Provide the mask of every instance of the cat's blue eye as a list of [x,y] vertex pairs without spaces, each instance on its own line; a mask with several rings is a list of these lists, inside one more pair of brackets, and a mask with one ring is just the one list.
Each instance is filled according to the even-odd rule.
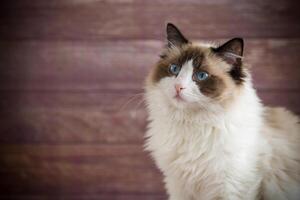
[[201,81],[205,80],[209,77],[208,73],[201,71],[199,72],[198,72],[195,74],[195,78],[199,81]]
[[175,64],[171,64],[169,67],[169,71],[174,75],[178,75],[180,71],[181,68],[177,65]]

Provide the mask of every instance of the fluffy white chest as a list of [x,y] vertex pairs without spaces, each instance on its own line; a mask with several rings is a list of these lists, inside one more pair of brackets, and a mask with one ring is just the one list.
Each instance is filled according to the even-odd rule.
[[[218,194],[227,192],[230,197],[248,192],[251,187],[254,191],[257,186],[255,184],[259,183],[258,173],[254,170],[256,163],[256,154],[253,154],[256,139],[255,134],[246,133],[255,130],[245,130],[240,134],[241,127],[237,125],[223,123],[223,125],[217,127],[209,124],[187,123],[182,122],[177,124],[170,120],[156,117],[149,125],[148,136],[147,149],[150,150],[158,165],[167,178],[166,182],[171,181],[176,182],[190,194],[196,200],[198,195],[207,195],[207,199],[211,199],[212,196],[217,197]],[[237,187],[242,184],[248,188]]]

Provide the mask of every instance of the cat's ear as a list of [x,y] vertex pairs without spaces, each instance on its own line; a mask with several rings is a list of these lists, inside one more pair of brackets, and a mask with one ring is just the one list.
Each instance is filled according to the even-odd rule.
[[242,38],[233,38],[222,45],[216,48],[213,48],[213,50],[217,55],[222,57],[225,61],[232,65],[236,66],[241,64],[241,62],[243,55],[243,51],[244,43]]
[[183,45],[188,43],[189,42],[183,35],[176,26],[171,23],[168,23],[167,26],[166,30],[167,34],[168,46],[169,48],[174,47],[181,47]]

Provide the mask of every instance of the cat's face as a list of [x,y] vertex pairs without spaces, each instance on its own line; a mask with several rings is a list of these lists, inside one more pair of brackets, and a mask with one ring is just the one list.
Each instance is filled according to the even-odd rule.
[[212,103],[224,106],[235,94],[238,89],[243,83],[246,74],[241,61],[243,50],[243,40],[239,38],[232,39],[223,45],[218,47],[202,46],[198,46],[191,43],[184,37],[174,25],[168,24],[167,28],[168,46],[150,75],[149,79],[149,83],[155,90],[159,90],[162,98],[166,98],[169,103],[178,108],[195,107],[205,107]]

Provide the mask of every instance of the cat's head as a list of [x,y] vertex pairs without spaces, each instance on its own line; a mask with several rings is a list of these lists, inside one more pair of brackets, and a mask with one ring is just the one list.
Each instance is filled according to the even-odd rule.
[[242,63],[243,49],[243,39],[239,38],[234,38],[223,44],[218,46],[200,44],[196,45],[189,41],[174,25],[169,23],[167,26],[167,45],[157,64],[153,69],[148,78],[147,86],[149,93],[157,91],[156,96],[159,94],[159,98],[165,98],[169,104],[177,108],[198,107],[204,108],[210,104],[218,105],[222,107],[229,103],[234,97],[238,91],[242,88],[247,77],[247,72]]

